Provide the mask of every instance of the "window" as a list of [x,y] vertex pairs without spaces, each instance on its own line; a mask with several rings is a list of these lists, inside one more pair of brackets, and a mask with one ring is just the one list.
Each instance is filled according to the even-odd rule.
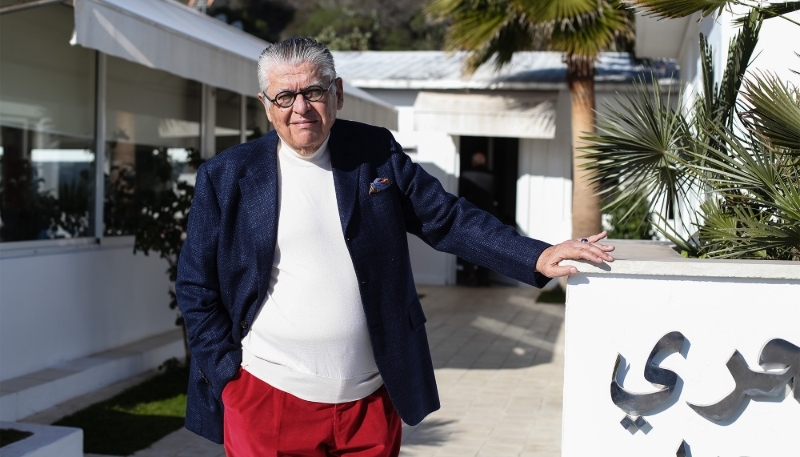
[[105,153],[106,197],[104,208],[105,236],[133,234],[131,224],[137,211],[165,187],[165,183],[182,178],[191,181],[193,177],[186,168],[189,151],[200,147],[201,87],[199,83],[158,70],[151,69],[125,60],[109,56],[107,72],[106,145]]
[[246,140],[249,141],[259,138],[266,133],[271,130],[271,126],[266,116],[265,108],[261,102],[256,97],[247,97],[246,102]]
[[73,28],[73,10],[60,4],[0,15],[0,137],[0,238],[1,242],[91,236],[94,187],[94,165],[95,51],[68,45]]
[[216,91],[216,105],[215,116],[216,120],[215,137],[215,153],[218,154],[227,149],[240,143],[241,95],[227,90],[217,88]]

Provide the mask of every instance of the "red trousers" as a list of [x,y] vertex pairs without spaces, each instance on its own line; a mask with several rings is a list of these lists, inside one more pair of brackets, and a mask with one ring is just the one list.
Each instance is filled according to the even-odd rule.
[[394,408],[384,386],[364,399],[340,404],[315,403],[303,400],[273,387],[240,368],[239,374],[231,380],[222,393],[224,408],[224,447],[228,457],[312,457],[342,456],[355,457],[395,457],[399,455],[401,440],[401,420]]

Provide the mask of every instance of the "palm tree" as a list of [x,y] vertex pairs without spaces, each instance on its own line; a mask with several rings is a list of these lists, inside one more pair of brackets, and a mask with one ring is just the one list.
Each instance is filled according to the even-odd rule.
[[582,132],[593,132],[595,121],[595,95],[594,90],[595,60],[600,52],[615,49],[616,44],[632,39],[632,28],[629,11],[622,8],[618,0],[433,0],[427,9],[431,15],[451,21],[444,41],[448,50],[465,50],[470,52],[465,69],[470,72],[492,59],[498,68],[510,62],[514,52],[528,50],[550,50],[564,53],[567,66],[567,81],[571,97],[572,114],[573,190],[572,225],[573,237],[578,238],[599,232],[601,228],[600,201],[593,184],[582,165],[585,161],[579,151],[585,143]]
[[[639,84],[637,91],[598,123],[598,133],[589,137],[585,158],[594,180],[614,183],[603,190],[607,209],[630,206],[644,199],[655,205],[654,217],[657,229],[690,257],[731,257],[800,260],[800,89],[766,72],[747,73],[763,21],[775,17],[791,20],[782,15],[800,9],[800,0],[772,5],[750,4],[750,11],[735,20],[742,27],[731,43],[726,66],[719,85],[714,82],[712,51],[705,38],[701,35],[702,91],[690,105],[683,105],[684,94],[679,95],[680,104],[674,108],[661,100],[658,89],[653,95]],[[718,12],[729,3],[743,4],[742,0],[724,1],[700,0],[639,0],[638,5],[650,13],[666,17],[681,17],[697,13],[705,16]]]

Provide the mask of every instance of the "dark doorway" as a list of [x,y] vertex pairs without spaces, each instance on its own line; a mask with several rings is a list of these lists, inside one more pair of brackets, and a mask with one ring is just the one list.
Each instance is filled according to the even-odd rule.
[[[460,169],[459,194],[480,208],[490,212],[505,224],[514,226],[516,222],[516,183],[518,175],[518,152],[519,142],[516,138],[480,137],[460,136]],[[458,257],[456,283],[460,285],[485,286],[489,284],[489,272]],[[476,157],[476,153],[481,153],[484,158]]]

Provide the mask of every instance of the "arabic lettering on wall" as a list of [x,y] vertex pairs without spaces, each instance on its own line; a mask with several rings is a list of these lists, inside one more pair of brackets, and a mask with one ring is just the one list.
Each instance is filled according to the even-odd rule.
[[[800,347],[782,339],[773,339],[766,343],[762,349],[759,358],[759,364],[763,370],[752,370],[737,349],[729,359],[726,365],[735,383],[733,391],[715,403],[703,406],[687,402],[687,405],[704,418],[715,423],[721,423],[731,418],[747,398],[769,397],[774,398],[784,393],[787,385],[792,385],[794,399],[800,403]],[[652,428],[644,416],[669,407],[680,379],[676,373],[661,367],[653,361],[661,354],[666,355],[677,352],[686,357],[688,351],[682,351],[687,340],[682,333],[675,331],[666,334],[657,341],[646,361],[644,372],[644,378],[658,389],[648,393],[634,393],[623,388],[619,381],[622,355],[618,354],[615,362],[610,385],[610,393],[613,403],[627,414],[619,421],[623,427],[633,434],[640,430],[646,432]],[[676,457],[689,457],[689,445],[683,440],[676,453]]]
[[[729,371],[735,382],[735,389],[716,403],[703,406],[687,403],[696,413],[709,420],[718,423],[729,419],[747,398],[776,397],[783,393],[787,384],[793,383],[794,400],[800,401],[800,347],[782,339],[773,339],[764,345],[759,358],[759,364],[763,370],[752,370],[740,352],[736,350],[726,364]],[[665,335],[656,343],[645,364],[644,378],[659,389],[649,393],[635,393],[627,391],[618,381],[622,356],[618,354],[614,367],[610,387],[611,398],[614,404],[626,413],[621,422],[623,427],[633,433],[650,426],[643,416],[667,405],[671,400],[680,377],[674,372],[660,367],[654,360],[660,353],[668,354],[681,351],[686,341],[684,335],[676,331]]]

